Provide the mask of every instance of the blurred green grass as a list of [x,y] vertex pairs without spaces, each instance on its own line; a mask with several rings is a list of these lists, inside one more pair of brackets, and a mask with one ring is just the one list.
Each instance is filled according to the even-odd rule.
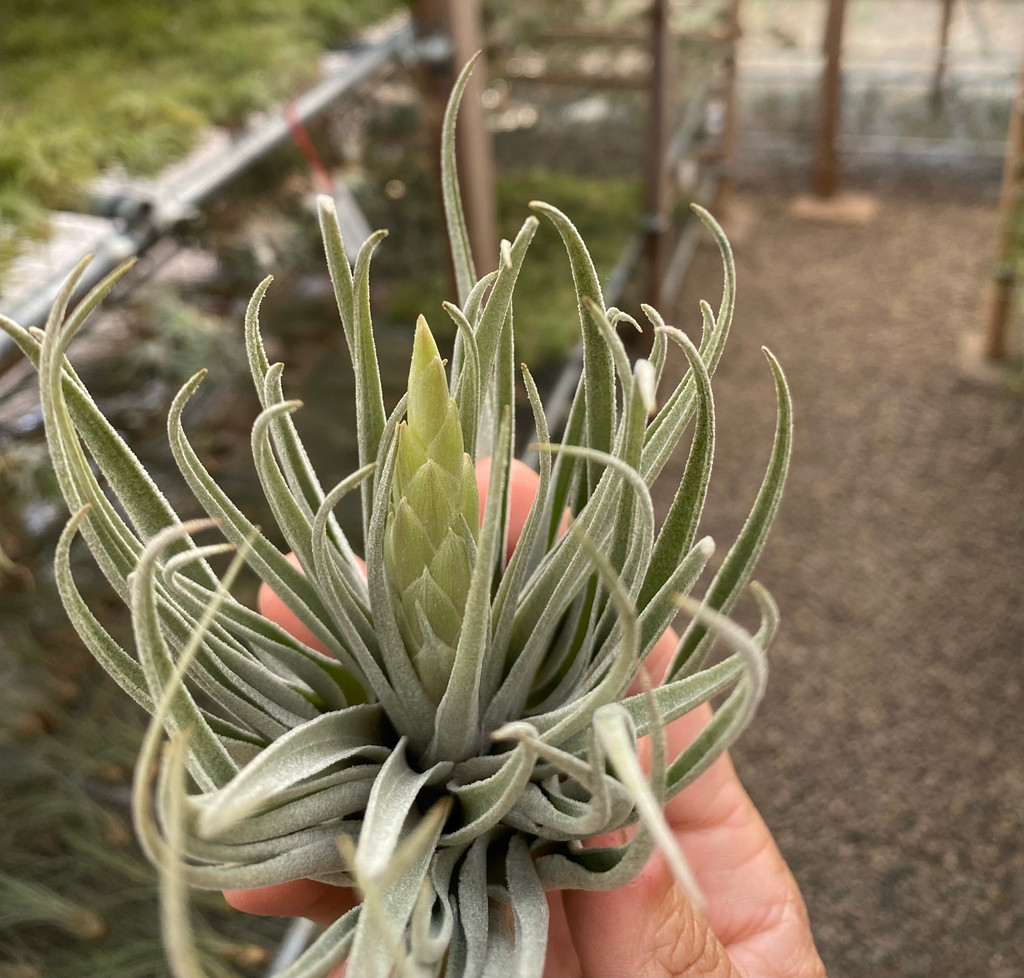
[[0,78],[4,96],[0,112],[0,269],[6,266],[26,238],[45,236],[48,209],[74,207],[90,179],[105,167],[121,163],[132,175],[150,175],[187,151],[205,124],[239,125],[249,113],[301,89],[315,77],[319,52],[402,6],[398,0],[139,0],[131,3],[114,0],[5,0],[0,38]]

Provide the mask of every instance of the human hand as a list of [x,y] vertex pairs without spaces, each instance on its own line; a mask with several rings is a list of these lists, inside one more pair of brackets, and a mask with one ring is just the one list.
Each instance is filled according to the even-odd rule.
[[[657,851],[639,876],[621,889],[607,892],[565,891],[548,894],[551,914],[546,978],[734,978],[819,978],[825,971],[816,950],[801,894],[769,831],[740,782],[728,756],[721,757],[693,784],[669,802],[664,813],[707,901],[701,912],[682,893],[661,853]],[[326,926],[358,902],[356,892],[307,879],[257,889],[224,892],[229,904],[253,914],[307,917]],[[526,466],[515,462],[510,479],[509,548],[517,541],[536,492],[538,476]],[[308,645],[319,647],[315,639],[265,584],[258,599],[261,612]],[[693,740],[712,715],[706,705],[674,721],[667,729],[669,755],[675,756]],[[674,652],[677,637],[670,629],[657,643],[646,663],[653,679],[660,679]],[[488,459],[476,465],[482,508],[485,503],[490,465]],[[625,829],[609,841],[625,842]]]

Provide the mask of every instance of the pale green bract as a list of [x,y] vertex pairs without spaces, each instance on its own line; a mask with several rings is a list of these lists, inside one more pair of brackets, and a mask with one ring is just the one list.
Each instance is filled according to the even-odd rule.
[[[301,572],[246,519],[204,468],[181,427],[183,410],[204,376],[192,377],[170,407],[169,436],[180,471],[213,522],[182,524],[80,382],[64,354],[77,329],[128,267],[113,273],[68,314],[68,298],[85,265],[70,278],[43,332],[1,323],[38,368],[49,450],[72,517],[57,547],[56,572],[63,601],[81,637],[118,683],[153,715],[136,772],[133,813],[142,846],[161,872],[164,933],[172,969],[179,978],[203,974],[188,923],[187,888],[250,888],[305,878],[361,889],[362,902],[325,930],[283,976],[317,978],[347,959],[350,976],[540,976],[548,927],[545,891],[563,888],[613,889],[632,879],[659,844],[683,887],[694,888],[661,809],[727,748],[751,718],[766,683],[765,653],[778,618],[768,593],[751,583],[763,620],[753,637],[726,617],[745,588],[778,506],[791,448],[791,404],[781,369],[766,350],[777,393],[777,428],[768,468],[747,522],[698,604],[685,597],[713,552],[710,539],[695,539],[715,448],[711,380],[731,325],[735,280],[729,244],[710,214],[696,210],[717,241],[725,266],[724,294],[717,316],[705,302],[700,348],[645,306],[656,332],[652,357],[632,364],[614,329],[624,314],[605,307],[594,267],[573,224],[550,204],[532,204],[565,241],[579,305],[585,364],[561,444],[551,446],[537,388],[525,366],[522,374],[541,444],[538,492],[514,551],[505,555],[514,391],[512,293],[538,219],[530,216],[513,243],[502,242],[497,269],[478,281],[470,258],[454,166],[454,118],[469,69],[465,69],[448,108],[443,141],[443,189],[460,302],[444,306],[458,329],[449,377],[423,320],[417,329],[409,394],[386,415],[369,316],[368,271],[381,231],[363,244],[351,272],[330,199],[319,202],[326,252],[355,376],[359,471],[324,493],[300,441],[282,387],[282,366],[267,361],[256,321],[268,280],[258,287],[245,319],[252,375],[263,407],[251,434],[259,480]],[[69,547],[79,532],[133,615],[136,651],[121,648],[83,602],[70,572]],[[327,652],[311,648],[231,597],[227,587],[242,560],[270,585]],[[662,686],[646,688],[641,664],[682,606],[691,616]],[[650,488],[694,420],[685,471],[659,533]],[[703,733],[677,757],[666,756],[664,725],[713,698],[722,700]],[[361,491],[367,575],[331,512],[343,495]],[[687,357],[688,372],[656,409],[655,391],[671,345]],[[579,841],[639,822],[631,841],[617,848],[583,848]],[[481,525],[472,458],[493,458]],[[227,548],[239,551],[224,581],[216,579],[207,558]],[[215,525],[228,542],[199,547],[190,536]],[[637,737],[652,736],[650,771],[637,762]],[[122,505],[116,509],[98,481],[86,450]],[[716,636],[731,654],[707,665]]]
[[404,643],[418,676],[432,702],[439,703],[446,690],[453,666],[471,578],[479,518],[479,500],[474,465],[464,448],[457,403],[449,394],[444,365],[425,320],[421,315],[416,328],[408,386],[407,420],[398,426],[392,489],[393,507],[387,518],[384,547],[385,568],[399,600],[394,608]]

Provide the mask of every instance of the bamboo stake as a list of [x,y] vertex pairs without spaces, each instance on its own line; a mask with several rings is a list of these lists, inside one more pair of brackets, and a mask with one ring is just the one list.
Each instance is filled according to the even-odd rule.
[[723,212],[727,208],[733,185],[730,169],[736,145],[738,122],[738,90],[737,78],[738,46],[742,31],[739,14],[740,0],[728,0],[726,13],[729,51],[726,57],[724,83],[725,115],[723,129],[719,137],[718,148],[715,158],[721,162],[723,167],[722,176],[715,198],[714,204],[716,211]]
[[942,91],[949,60],[949,37],[955,0],[941,0],[942,7],[936,64],[931,93],[933,104],[938,105],[942,96]]
[[651,37],[652,65],[650,83],[647,147],[647,169],[645,195],[646,221],[646,234],[644,249],[647,272],[646,294],[650,303],[656,307],[662,304],[662,287],[668,252],[669,212],[671,205],[671,190],[666,169],[666,164],[670,135],[672,64],[672,37],[670,27],[670,0],[653,0],[651,11]]
[[998,361],[1003,359],[1008,355],[1007,321],[1017,280],[1016,269],[1012,264],[1014,239],[1013,214],[1019,205],[1024,167],[1024,58],[1022,58],[1017,90],[1011,113],[999,206],[1000,229],[998,251],[1000,266],[993,284],[983,353],[987,360]]

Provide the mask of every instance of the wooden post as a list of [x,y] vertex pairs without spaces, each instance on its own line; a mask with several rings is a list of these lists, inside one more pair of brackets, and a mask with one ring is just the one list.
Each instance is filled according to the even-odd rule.
[[729,171],[736,144],[738,121],[738,94],[737,89],[738,63],[738,45],[742,32],[739,14],[740,0],[729,0],[726,12],[729,51],[726,57],[724,87],[725,111],[724,126],[719,138],[719,143],[716,158],[721,162],[723,169],[721,178],[715,195],[714,206],[717,211],[722,212],[727,208],[732,190],[732,177]]
[[[498,259],[497,209],[493,152],[482,104],[482,96],[487,84],[487,68],[485,56],[480,55],[466,89],[459,116],[456,139],[456,157],[470,246],[479,275],[494,268]],[[433,136],[433,157],[439,159],[441,126],[446,103],[457,74],[471,57],[485,47],[479,0],[414,0],[412,7],[419,38],[444,37],[450,42],[451,58],[425,64],[424,81],[427,94],[427,122]]]
[[999,206],[1000,227],[999,248],[999,268],[992,289],[988,321],[984,343],[984,356],[991,361],[1003,360],[1008,355],[1007,331],[1006,326],[1016,280],[1016,269],[1011,266],[1014,237],[1012,222],[1014,213],[1021,205],[1021,196],[1024,185],[1024,86],[1024,58],[1022,58],[1017,90],[1011,113]]
[[942,6],[936,63],[931,95],[933,104],[937,106],[941,99],[944,80],[948,66],[949,50],[949,36],[954,6],[954,0],[941,0]]
[[671,189],[666,167],[670,135],[670,120],[672,104],[672,55],[673,41],[670,25],[670,0],[653,0],[651,8],[651,47],[652,61],[650,81],[647,133],[647,169],[645,193],[645,218],[647,223],[644,250],[647,273],[646,301],[657,308],[662,302],[662,285],[667,262]]
[[815,194],[822,198],[833,197],[838,187],[838,164],[836,147],[840,120],[841,64],[842,35],[845,7],[845,0],[829,0],[823,46],[825,65],[822,79],[820,111],[813,176],[813,189]]

